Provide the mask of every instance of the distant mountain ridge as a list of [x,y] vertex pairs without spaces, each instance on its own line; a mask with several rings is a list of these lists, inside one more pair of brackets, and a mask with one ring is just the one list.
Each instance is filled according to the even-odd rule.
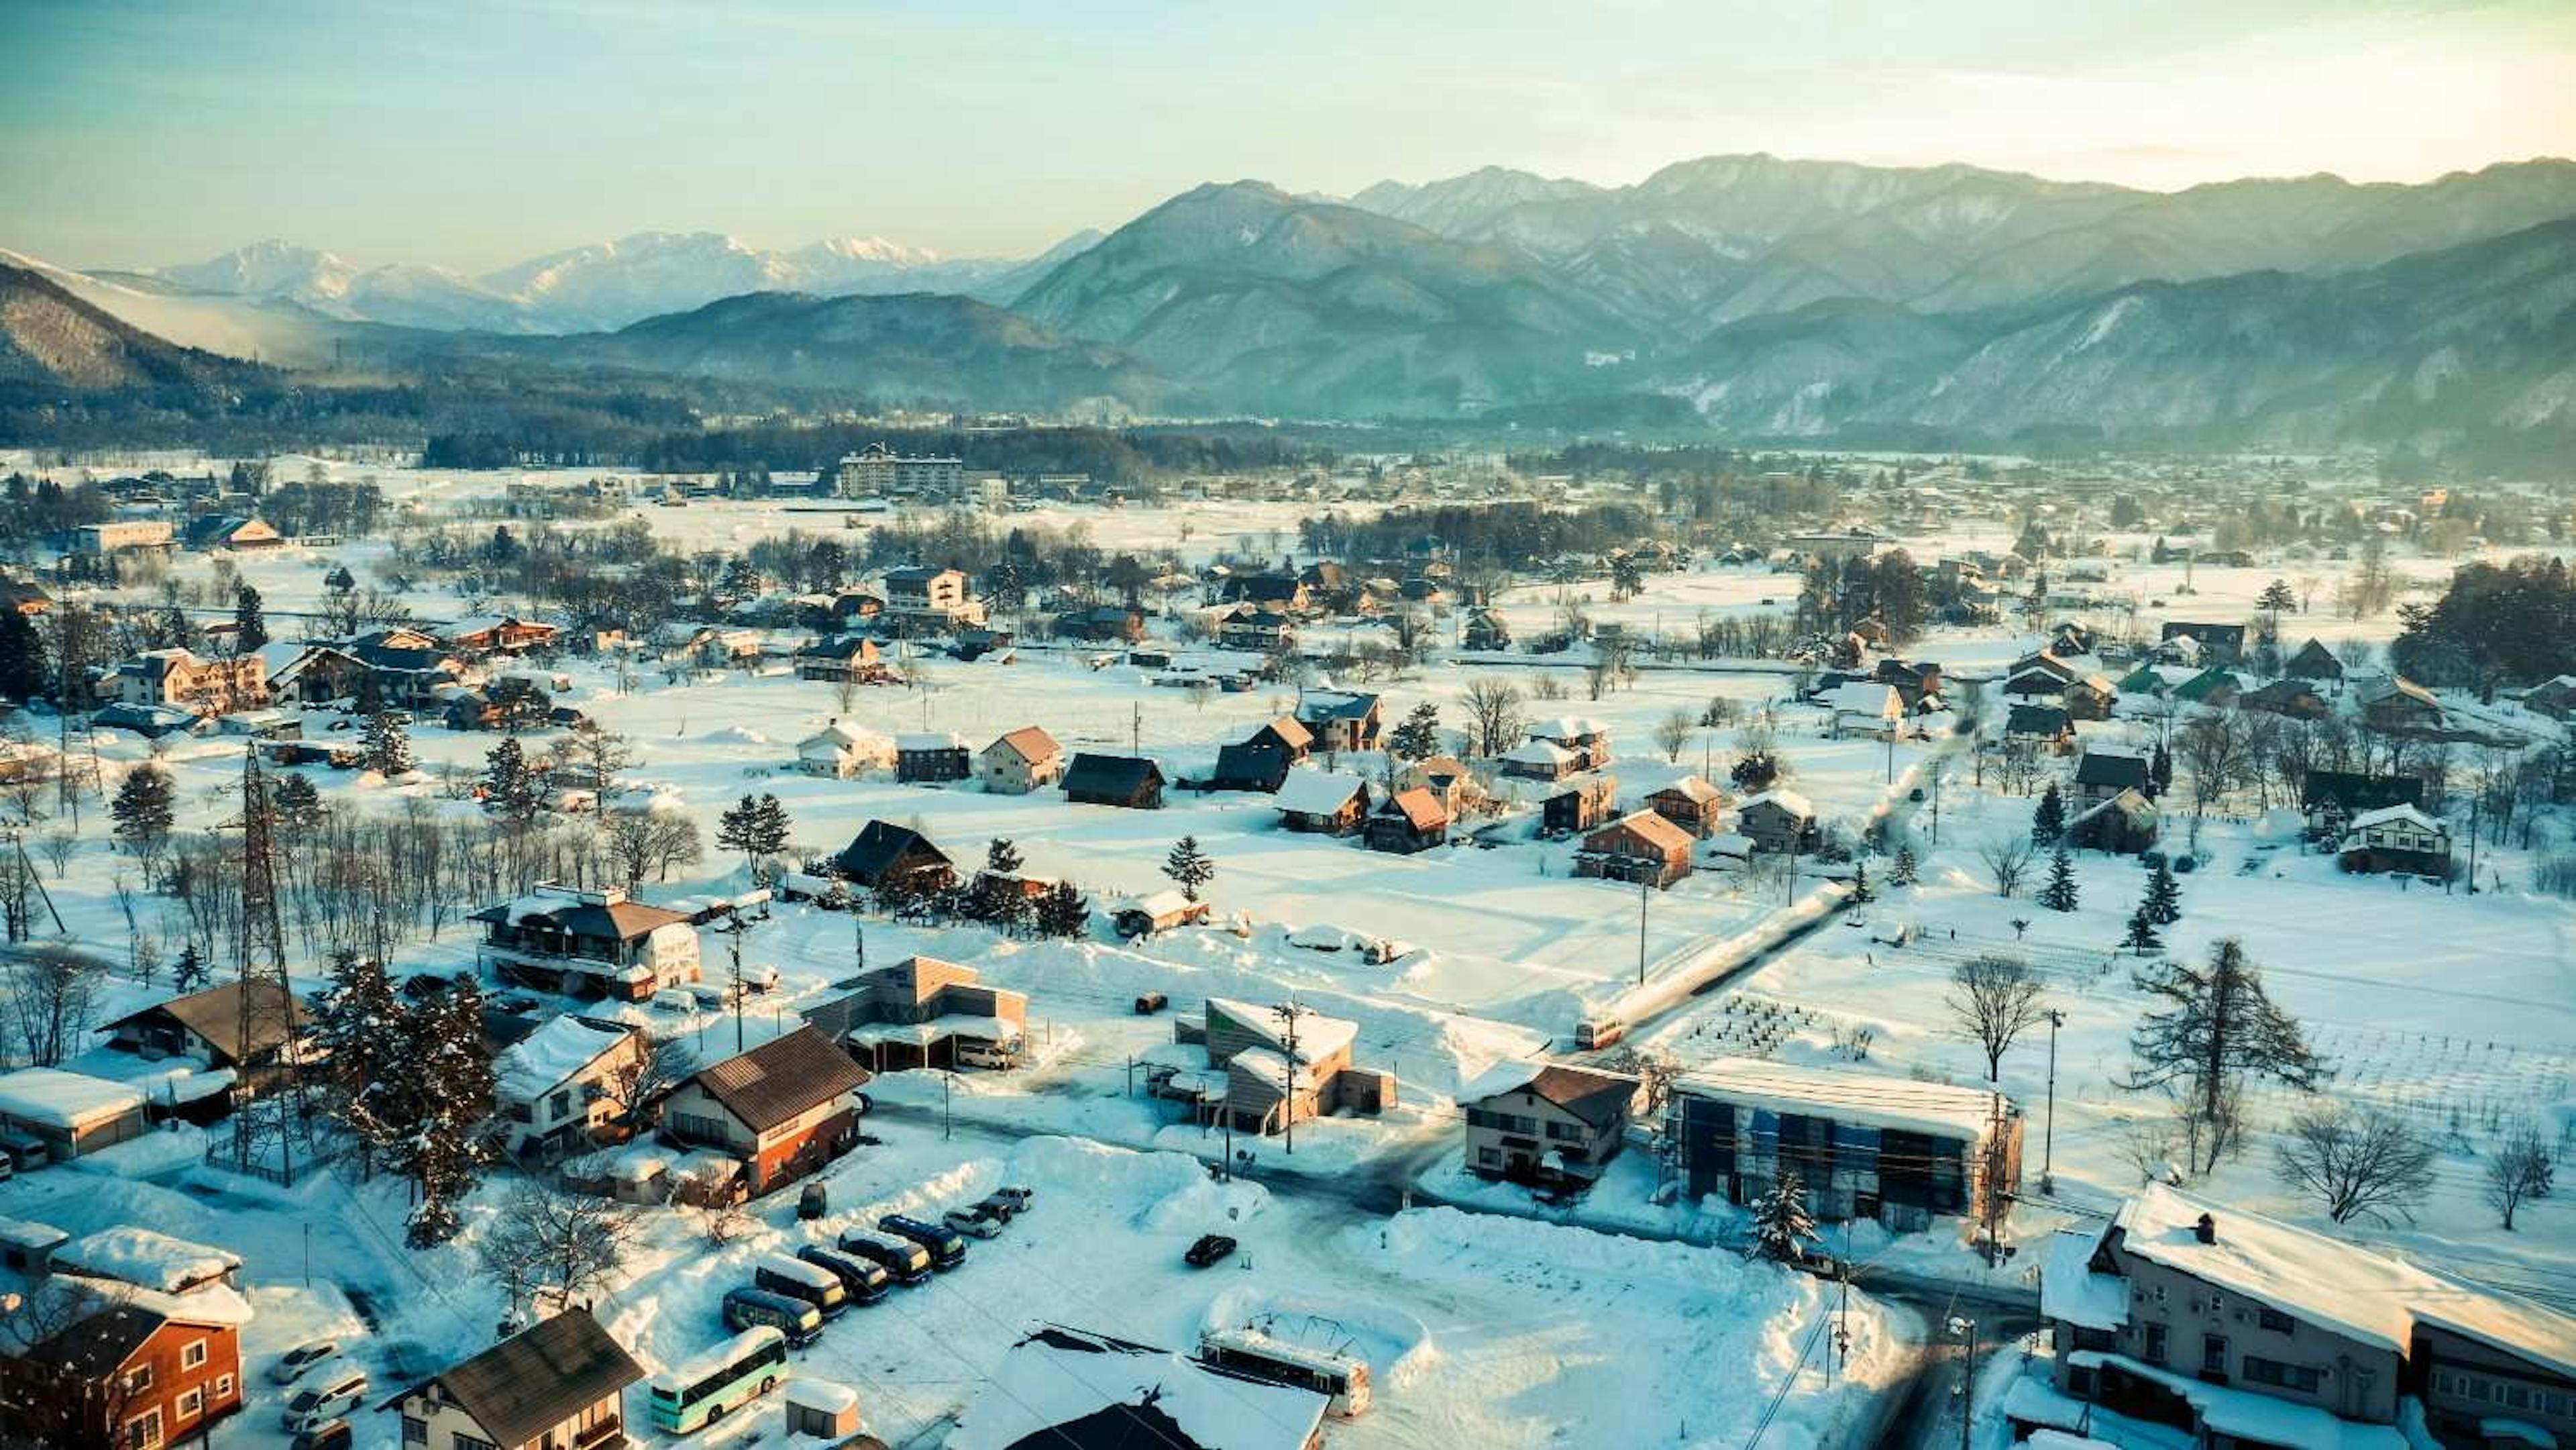
[[149,393],[179,397],[215,393],[274,379],[273,371],[251,363],[178,346],[133,327],[76,296],[39,271],[0,262],[0,389],[37,394]]
[[204,261],[137,272],[95,274],[130,287],[171,286],[192,293],[291,303],[333,319],[422,328],[520,333],[564,333],[613,329],[652,316],[687,311],[724,297],[764,291],[797,291],[828,295],[914,291],[951,292],[1006,301],[1043,272],[1098,238],[1098,232],[1081,232],[1034,258],[951,258],[877,237],[835,238],[786,252],[763,250],[719,233],[645,232],[534,257],[476,277],[437,267],[406,264],[359,268],[332,253],[272,238]]

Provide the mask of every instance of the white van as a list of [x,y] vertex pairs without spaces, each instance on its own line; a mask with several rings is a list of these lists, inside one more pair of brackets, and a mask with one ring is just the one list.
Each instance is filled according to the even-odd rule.
[[361,1410],[369,1390],[369,1381],[364,1372],[351,1368],[325,1377],[286,1400],[282,1427],[292,1435]]
[[955,1059],[959,1065],[981,1068],[1006,1070],[1018,1066],[1018,1054],[1005,1045],[961,1038],[954,1044]]

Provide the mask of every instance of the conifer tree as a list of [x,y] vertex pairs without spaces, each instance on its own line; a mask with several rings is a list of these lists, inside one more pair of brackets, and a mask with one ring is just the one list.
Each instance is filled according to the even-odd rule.
[[532,825],[543,807],[544,782],[515,737],[506,737],[486,754],[483,809],[513,827],[522,828]]
[[203,955],[193,942],[183,947],[172,968],[174,990],[183,995],[202,989],[211,982],[211,971]]
[[1089,906],[1078,890],[1070,882],[1058,881],[1039,899],[1037,925],[1040,933],[1050,938],[1069,939],[1081,937],[1088,929]]
[[2066,817],[2064,802],[2056,782],[2052,780],[2047,785],[2035,809],[2032,827],[2032,837],[2034,844],[2044,847],[2054,846],[2065,833]]
[[398,1078],[405,1016],[388,973],[377,959],[344,949],[333,955],[328,988],[314,1008],[314,1042],[324,1066],[324,1099],[358,1144],[362,1167],[371,1172],[393,1148],[393,1132],[384,1101]]
[[2178,883],[2168,861],[2160,859],[2152,871],[2143,897],[2142,906],[2152,924],[2159,926],[2171,925],[2181,919]]
[[2258,969],[2235,938],[2215,942],[2206,967],[2171,960],[2137,970],[2135,985],[2164,1005],[2143,1015],[2131,1036],[2132,1068],[2123,1088],[2171,1091],[2184,1106],[2197,1171],[2212,1169],[2242,1130],[2242,1089],[2247,1077],[2263,1077],[2301,1092],[2315,1091],[2332,1072],[2310,1046],[2298,1021],[2269,1000]]
[[1806,1204],[1804,1182],[1795,1170],[1782,1169],[1770,1188],[1762,1193],[1753,1204],[1751,1252],[1756,1256],[1782,1262],[1795,1262],[1804,1258],[1807,1244],[1818,1240],[1813,1216]]
[[1891,885],[1906,887],[1915,884],[1919,870],[1919,864],[1910,844],[1906,843],[1899,846],[1890,874]]
[[2129,918],[2122,945],[2142,955],[2162,945],[2161,938],[2146,905],[2142,903]]
[[399,716],[389,711],[379,710],[367,716],[363,734],[363,768],[387,779],[392,779],[411,773],[415,766],[407,731]]
[[168,838],[175,819],[175,785],[170,775],[157,764],[145,763],[124,778],[110,806],[114,834],[138,854],[149,854]]
[[271,639],[265,624],[262,596],[247,580],[236,583],[234,621],[235,626],[234,647],[236,654],[250,654],[264,647]]
[[49,672],[44,641],[29,617],[11,608],[0,612],[0,696],[22,703],[41,697],[52,697],[58,683]]
[[1200,899],[1200,892],[1215,876],[1215,865],[1202,851],[1193,835],[1186,835],[1173,846],[1162,871],[1179,886],[1185,899],[1193,903]]
[[453,1238],[463,1225],[457,1206],[473,1192],[491,1155],[483,1130],[494,1109],[496,1079],[482,1032],[482,995],[471,977],[463,977],[412,1013],[403,1045],[416,1112],[397,1150],[414,1190],[414,1205],[406,1220],[406,1241],[412,1248],[429,1248]]
[[1877,899],[1867,877],[1865,861],[1854,861],[1855,869],[1847,902],[1855,905],[1866,904]]
[[2038,896],[2039,903],[2048,909],[2060,912],[2071,912],[2076,909],[2080,893],[2070,854],[2061,843],[2052,856],[2049,877]]
[[1438,753],[1440,746],[1438,733],[1439,709],[1435,703],[1426,701],[1416,706],[1388,735],[1388,751],[1399,759],[1418,761]]

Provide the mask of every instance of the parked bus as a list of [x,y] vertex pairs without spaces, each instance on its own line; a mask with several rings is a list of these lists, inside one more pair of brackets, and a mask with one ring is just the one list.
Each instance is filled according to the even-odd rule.
[[849,1296],[838,1275],[827,1269],[800,1259],[779,1255],[767,1255],[756,1261],[753,1287],[808,1302],[827,1319],[836,1317],[849,1308]]
[[920,1245],[905,1239],[853,1229],[844,1231],[838,1239],[839,1249],[881,1265],[898,1284],[912,1286],[927,1280],[933,1272],[931,1254]]
[[723,1302],[724,1326],[737,1332],[765,1326],[780,1331],[792,1347],[803,1348],[819,1337],[823,1326],[822,1314],[812,1303],[756,1288],[738,1288],[728,1291]]
[[888,1215],[878,1221],[878,1229],[912,1242],[929,1251],[935,1270],[946,1271],[959,1266],[965,1260],[967,1245],[963,1236],[943,1226],[901,1215]]
[[852,1302],[860,1304],[873,1303],[890,1290],[891,1278],[884,1266],[863,1257],[809,1244],[798,1248],[795,1254],[799,1260],[823,1269],[838,1277]]
[[[786,1337],[776,1328],[763,1325],[744,1330],[729,1341],[651,1379],[648,1396],[653,1424],[663,1433],[677,1435],[692,1434],[760,1395],[766,1394],[788,1378]],[[732,1305],[728,1302],[728,1323],[732,1322]]]
[[1359,1359],[1293,1344],[1251,1328],[1209,1330],[1202,1333],[1197,1358],[1204,1364],[1266,1382],[1314,1390],[1330,1397],[1330,1413],[1339,1416],[1356,1416],[1367,1410],[1372,1399],[1367,1365]]

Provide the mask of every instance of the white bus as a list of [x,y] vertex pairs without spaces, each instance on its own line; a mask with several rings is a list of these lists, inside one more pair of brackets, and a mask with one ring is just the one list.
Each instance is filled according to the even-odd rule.
[[674,1435],[694,1433],[760,1395],[766,1394],[788,1378],[786,1339],[778,1329],[764,1326],[746,1330],[724,1343],[654,1378],[648,1386],[652,1419],[658,1430]]
[[1337,1416],[1355,1416],[1367,1411],[1371,1401],[1369,1371],[1363,1360],[1293,1344],[1252,1328],[1210,1329],[1202,1333],[1197,1356],[1201,1363],[1271,1383],[1315,1390],[1330,1397],[1330,1412]]

